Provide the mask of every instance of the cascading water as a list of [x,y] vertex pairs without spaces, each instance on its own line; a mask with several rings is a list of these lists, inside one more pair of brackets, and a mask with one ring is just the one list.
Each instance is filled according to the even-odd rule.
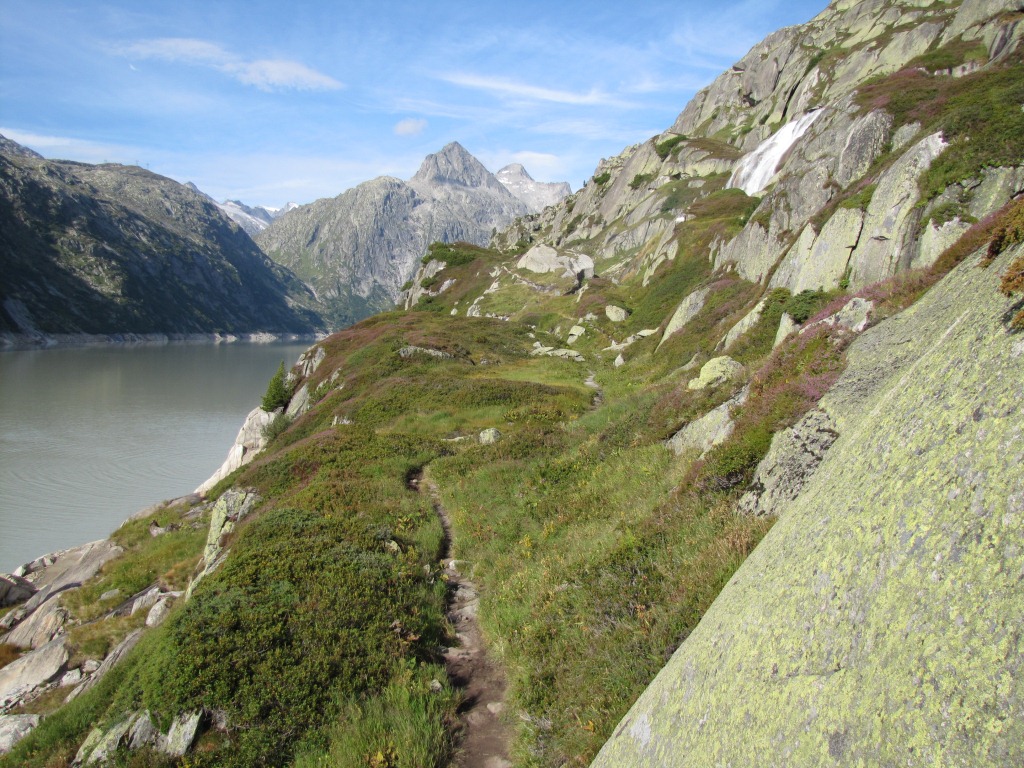
[[805,114],[783,126],[774,134],[762,142],[752,151],[743,157],[733,171],[727,186],[740,188],[747,194],[753,196],[761,192],[769,183],[776,172],[778,164],[786,153],[805,132],[820,114],[822,110],[816,110]]

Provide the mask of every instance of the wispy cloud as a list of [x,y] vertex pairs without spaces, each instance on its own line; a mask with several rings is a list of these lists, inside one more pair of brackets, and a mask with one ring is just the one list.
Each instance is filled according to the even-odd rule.
[[299,62],[283,59],[246,59],[213,42],[191,38],[159,38],[135,42],[121,47],[118,51],[127,56],[139,59],[153,59],[207,67],[222,72],[244,84],[268,91],[278,89],[316,90],[335,90],[345,87],[340,82]]
[[629,105],[618,99],[596,89],[583,93],[553,89],[513,81],[505,78],[484,76],[465,73],[441,74],[438,79],[455,85],[487,92],[502,98],[510,98],[557,103],[566,105],[607,106],[625,107]]
[[419,135],[427,126],[427,120],[415,118],[408,118],[400,121],[395,125],[393,131],[395,135],[402,136],[412,136]]
[[51,159],[74,159],[82,162],[99,163],[105,162],[138,163],[144,154],[140,148],[119,144],[97,142],[72,137],[43,134],[8,127],[0,126],[0,134],[18,143],[28,147]]

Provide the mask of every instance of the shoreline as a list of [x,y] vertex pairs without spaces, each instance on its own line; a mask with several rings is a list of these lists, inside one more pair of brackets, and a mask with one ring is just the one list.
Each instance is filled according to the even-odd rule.
[[232,334],[208,333],[169,333],[59,334],[0,332],[0,351],[18,351],[75,347],[115,345],[122,346],[152,346],[176,343],[216,344],[231,343],[252,343],[265,344],[283,342],[319,341],[327,336],[326,332],[308,333],[275,333],[258,332]]

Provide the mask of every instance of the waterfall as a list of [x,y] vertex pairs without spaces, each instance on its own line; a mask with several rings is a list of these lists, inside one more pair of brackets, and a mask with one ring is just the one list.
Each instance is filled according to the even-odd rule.
[[805,132],[819,115],[821,110],[807,113],[783,126],[774,134],[762,142],[752,151],[743,157],[733,171],[727,186],[740,188],[749,195],[753,196],[763,191],[775,174],[779,162],[786,153]]

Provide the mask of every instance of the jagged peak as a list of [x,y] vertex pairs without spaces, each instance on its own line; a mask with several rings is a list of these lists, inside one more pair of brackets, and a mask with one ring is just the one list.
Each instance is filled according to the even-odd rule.
[[516,178],[520,178],[531,181],[534,181],[533,177],[531,176],[523,165],[519,163],[511,163],[500,169],[495,175],[500,180]]
[[482,163],[457,142],[450,142],[438,152],[427,156],[411,181],[429,184],[452,184],[473,187],[486,187],[504,189],[494,176],[484,167]]

